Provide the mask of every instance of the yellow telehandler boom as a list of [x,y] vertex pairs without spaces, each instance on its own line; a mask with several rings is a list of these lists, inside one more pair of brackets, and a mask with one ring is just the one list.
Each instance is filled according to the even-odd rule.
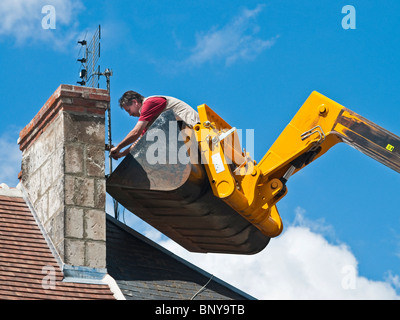
[[[222,199],[267,236],[274,237],[280,234],[282,230],[282,222],[277,210],[276,205],[287,193],[286,183],[290,176],[322,155],[339,142],[345,142],[371,157],[396,171],[400,173],[400,138],[366,119],[317,92],[313,92],[259,163],[252,160],[248,155],[241,152],[237,137],[234,130],[212,110],[206,105],[198,106],[200,121],[194,128],[208,176],[214,195]],[[233,173],[230,169],[231,162],[237,166]]]
[[127,156],[107,179],[107,192],[126,208],[190,251],[207,253],[254,254],[264,249],[272,238],[281,234],[283,226],[276,205],[287,193],[286,183],[291,176],[322,155],[339,142],[344,142],[400,173],[400,138],[317,92],[313,92],[261,160],[257,163],[241,148],[237,131],[205,104],[198,107],[200,122],[190,129],[177,119],[171,110],[163,112]]

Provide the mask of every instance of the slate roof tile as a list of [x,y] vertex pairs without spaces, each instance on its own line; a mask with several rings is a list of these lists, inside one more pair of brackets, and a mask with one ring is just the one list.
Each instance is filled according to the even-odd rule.
[[[156,299],[184,299],[188,300],[192,297],[207,283],[211,276],[200,269],[169,252],[150,240],[111,217],[107,215],[107,271],[114,278],[127,299],[143,299],[147,300]],[[195,299],[236,299],[241,300],[252,299],[252,297],[230,286],[219,279],[213,278],[202,292]]]

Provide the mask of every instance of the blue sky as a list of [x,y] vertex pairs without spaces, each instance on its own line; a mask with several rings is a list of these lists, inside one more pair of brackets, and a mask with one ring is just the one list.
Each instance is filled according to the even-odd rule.
[[[75,60],[80,57],[77,41],[85,37],[89,40],[98,25],[102,26],[100,69],[111,68],[114,73],[111,82],[113,141],[118,143],[136,122],[119,109],[117,102],[122,93],[131,89],[146,95],[163,94],[180,98],[194,107],[205,102],[218,112],[230,125],[243,129],[254,129],[255,139],[254,158],[259,161],[312,91],[316,90],[400,136],[400,58],[400,1],[304,1],[168,0],[127,1],[37,0],[2,0],[0,7],[0,66],[2,71],[0,133],[0,181],[15,187],[20,166],[20,155],[16,142],[19,132],[33,117],[59,84],[77,84],[80,64]],[[400,211],[397,206],[400,175],[346,145],[340,144],[331,149],[327,154],[291,178],[288,184],[288,194],[278,205],[286,230],[260,254],[250,257],[189,254],[138,220],[129,212],[124,213],[127,223],[180,255],[259,298],[400,298]],[[42,29],[42,6],[52,4],[56,13],[56,29]],[[342,7],[352,4],[356,11],[356,29],[342,29]],[[343,282],[354,268],[356,287],[346,288]]]

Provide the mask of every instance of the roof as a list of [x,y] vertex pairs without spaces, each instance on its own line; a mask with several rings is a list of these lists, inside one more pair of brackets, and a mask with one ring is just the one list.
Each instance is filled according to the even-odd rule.
[[[21,191],[17,188],[9,189],[0,184],[0,299],[80,299],[114,299],[113,294],[107,284],[77,283],[65,281],[66,276],[63,272],[32,212],[23,197]],[[169,300],[174,299],[230,299],[241,300],[254,298],[173,254],[107,214],[107,272],[116,282],[126,299],[148,300],[161,299]]]
[[77,299],[81,300],[88,299],[115,299],[108,285],[63,282],[64,275],[49,247],[32,213],[18,189],[11,189],[7,193],[0,187],[0,299]]
[[116,281],[126,299],[154,300],[163,299],[169,300],[182,299],[188,300],[192,298],[214,300],[224,299],[245,300],[254,298],[239,290],[175,255],[107,214],[107,271]]

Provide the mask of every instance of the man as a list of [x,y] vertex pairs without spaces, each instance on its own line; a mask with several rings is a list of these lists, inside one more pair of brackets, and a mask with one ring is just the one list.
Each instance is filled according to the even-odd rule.
[[[184,102],[175,98],[167,96],[152,96],[145,98],[140,94],[134,91],[126,91],[119,100],[120,107],[126,111],[130,116],[139,117],[137,124],[117,146],[111,149],[110,154],[114,159],[117,159],[126,156],[141,136],[145,133],[147,129],[164,110],[173,110],[177,119],[185,122],[188,126],[192,127],[199,122],[199,116],[197,112]],[[129,144],[130,146],[121,152],[121,149],[128,146]]]

